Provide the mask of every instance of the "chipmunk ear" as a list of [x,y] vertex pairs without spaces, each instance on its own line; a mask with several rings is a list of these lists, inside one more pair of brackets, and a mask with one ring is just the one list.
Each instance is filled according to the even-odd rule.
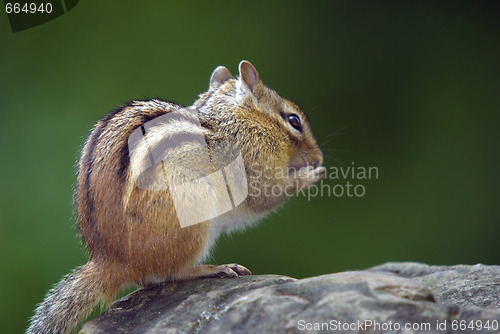
[[216,88],[221,85],[228,80],[233,79],[233,77],[230,72],[227,68],[223,66],[218,66],[214,71],[211,76],[210,81],[210,85],[209,83],[210,88]]
[[255,92],[255,89],[256,85],[260,83],[260,79],[257,71],[253,65],[249,62],[245,60],[242,60],[239,65],[239,67],[240,81],[244,82],[246,85],[250,90],[250,91]]

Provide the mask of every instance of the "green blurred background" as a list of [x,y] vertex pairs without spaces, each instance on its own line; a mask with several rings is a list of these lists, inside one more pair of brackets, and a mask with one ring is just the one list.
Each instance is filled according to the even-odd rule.
[[[47,289],[69,271],[87,260],[74,226],[72,196],[78,152],[92,125],[104,114],[131,99],[159,97],[188,105],[208,86],[209,75],[217,65],[225,65],[235,74],[239,60],[248,59],[255,65],[265,83],[302,106],[309,115],[315,134],[325,153],[325,166],[376,166],[379,170],[379,180],[353,180],[353,184],[363,184],[367,193],[361,198],[326,196],[314,198],[296,197],[256,228],[221,239],[210,262],[218,263],[237,262],[248,266],[255,274],[273,273],[301,277],[370,267],[387,261],[417,261],[433,264],[500,264],[499,183],[500,41],[500,1],[429,1],[425,2],[375,1],[366,2],[313,1],[259,2],[223,1],[150,2],[126,1],[114,2],[82,1],[71,12],[40,26],[13,34],[5,13],[0,14],[0,219],[1,285],[0,322],[4,333],[22,332],[35,304],[41,301]],[[325,180],[332,187],[339,180]]]

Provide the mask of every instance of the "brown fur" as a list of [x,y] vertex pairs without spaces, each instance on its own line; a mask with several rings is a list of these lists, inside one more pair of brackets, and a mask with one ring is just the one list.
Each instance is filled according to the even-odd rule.
[[[82,150],[76,193],[76,206],[79,228],[90,255],[89,262],[61,281],[47,296],[36,312],[27,333],[70,333],[98,302],[109,304],[123,284],[135,283],[142,285],[166,280],[212,276],[222,272],[230,276],[249,274],[247,269],[238,265],[212,266],[192,266],[202,259],[222,231],[240,227],[257,220],[286,200],[286,195],[248,197],[234,210],[214,219],[183,228],[179,224],[172,198],[168,190],[148,190],[137,187],[132,176],[128,139],[133,131],[147,122],[181,107],[165,101],[153,100],[149,101],[135,101],[107,115],[97,123]],[[262,83],[255,69],[250,63],[243,61],[240,65],[240,77],[235,80],[223,66],[216,69],[210,81],[210,89],[195,102],[193,112],[197,112],[207,143],[232,143],[240,149],[247,172],[252,169],[261,172],[266,166],[285,170],[285,176],[272,176],[263,180],[271,185],[287,186],[296,191],[321,179],[322,155],[313,136],[306,116],[296,105],[282,98]],[[291,113],[298,115],[303,123],[301,131],[292,128],[285,116]],[[191,163],[200,170],[204,164],[194,156]],[[157,168],[179,169],[167,161]],[[290,167],[298,168],[302,174],[286,174]],[[200,209],[197,203],[189,203],[193,210]],[[252,173],[247,173],[249,183]],[[217,168],[212,164],[212,172]]]

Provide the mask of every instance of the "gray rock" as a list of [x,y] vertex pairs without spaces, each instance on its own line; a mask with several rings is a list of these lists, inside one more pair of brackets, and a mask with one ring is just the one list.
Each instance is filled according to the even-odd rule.
[[500,266],[489,266],[481,264],[471,265],[443,266],[430,266],[425,264],[415,263],[388,263],[370,269],[370,271],[379,272],[387,272],[392,273],[401,277],[408,278],[421,282],[429,288],[438,302],[451,305],[456,305],[464,307],[471,306],[476,306],[489,309],[500,310]]
[[[158,285],[141,289],[113,303],[107,311],[84,325],[81,333],[149,333],[153,334],[190,333],[408,333],[500,333],[500,266],[455,266],[451,267],[431,266],[415,263],[389,263],[364,271],[339,273],[298,280],[289,277],[272,275],[250,276],[229,279],[202,279]],[[474,328],[462,327],[473,324]]]

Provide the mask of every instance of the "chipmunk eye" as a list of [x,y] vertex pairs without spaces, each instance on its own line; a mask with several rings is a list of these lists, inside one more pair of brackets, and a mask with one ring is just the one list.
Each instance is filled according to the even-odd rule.
[[288,116],[288,120],[290,124],[290,125],[299,131],[302,131],[302,125],[299,117],[295,114],[291,114]]

